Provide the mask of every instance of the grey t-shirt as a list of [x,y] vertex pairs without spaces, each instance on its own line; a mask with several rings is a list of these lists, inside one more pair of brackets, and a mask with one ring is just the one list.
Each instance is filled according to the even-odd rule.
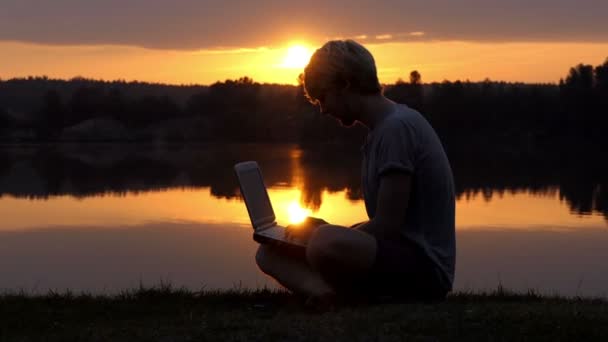
[[455,261],[455,195],[453,178],[450,164],[439,139],[434,130],[420,113],[404,105],[399,105],[397,110],[387,117],[369,132],[363,148],[362,185],[367,213],[371,220],[375,215],[381,176],[389,171],[406,172],[412,175],[412,183],[409,203],[406,213],[406,222],[399,232],[401,236],[421,246],[438,268],[442,281],[446,288],[451,289],[454,277]]

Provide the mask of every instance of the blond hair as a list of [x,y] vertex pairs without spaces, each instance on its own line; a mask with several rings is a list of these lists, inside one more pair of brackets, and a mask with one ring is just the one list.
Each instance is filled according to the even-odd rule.
[[341,88],[349,85],[349,89],[362,95],[372,95],[382,93],[382,88],[378,80],[376,67],[374,59],[371,53],[364,47],[360,44],[352,40],[334,40],[326,43],[314,53],[304,71],[304,86],[305,94],[309,101],[313,103],[317,103],[319,98],[323,97],[323,93],[332,88]]

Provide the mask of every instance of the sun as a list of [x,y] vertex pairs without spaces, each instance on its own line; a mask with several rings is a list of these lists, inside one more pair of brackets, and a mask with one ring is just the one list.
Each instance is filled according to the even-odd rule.
[[291,45],[287,50],[287,52],[284,58],[282,66],[286,68],[304,68],[308,63],[312,55],[312,50],[302,45]]
[[308,216],[312,213],[309,209],[305,209],[300,207],[299,203],[294,201],[288,206],[287,211],[288,209],[289,222],[292,224],[296,224],[300,223],[305,220],[307,216]]

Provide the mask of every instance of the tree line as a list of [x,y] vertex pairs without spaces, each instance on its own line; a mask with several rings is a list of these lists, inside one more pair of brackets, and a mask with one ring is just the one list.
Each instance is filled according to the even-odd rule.
[[[56,80],[45,77],[29,77],[0,81],[0,138],[4,141],[53,141],[66,139],[66,132],[84,130],[83,140],[93,140],[261,141],[320,142],[361,141],[365,131],[362,127],[344,131],[334,120],[322,116],[305,99],[302,85],[261,84],[248,77],[217,82],[209,86],[191,85],[179,86],[136,82],[91,80],[79,77],[68,80]],[[605,144],[603,133],[608,127],[608,58],[603,64],[596,66],[581,64],[573,66],[557,84],[526,84],[485,80],[481,82],[451,81],[423,83],[420,72],[412,71],[406,81],[399,79],[393,84],[384,85],[385,95],[398,102],[407,104],[423,113],[446,142],[453,144],[475,141],[482,143],[493,142],[532,145],[536,142],[571,138]],[[118,138],[86,133],[91,126],[99,128],[105,125],[109,131],[121,129],[125,134]]]

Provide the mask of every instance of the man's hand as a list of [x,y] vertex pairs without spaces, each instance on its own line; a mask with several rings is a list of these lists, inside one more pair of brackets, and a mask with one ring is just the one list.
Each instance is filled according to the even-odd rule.
[[329,223],[324,220],[319,218],[311,217],[307,217],[303,222],[296,224],[290,225],[286,227],[286,235],[287,239],[296,239],[304,241],[308,240],[316,228],[320,226]]

